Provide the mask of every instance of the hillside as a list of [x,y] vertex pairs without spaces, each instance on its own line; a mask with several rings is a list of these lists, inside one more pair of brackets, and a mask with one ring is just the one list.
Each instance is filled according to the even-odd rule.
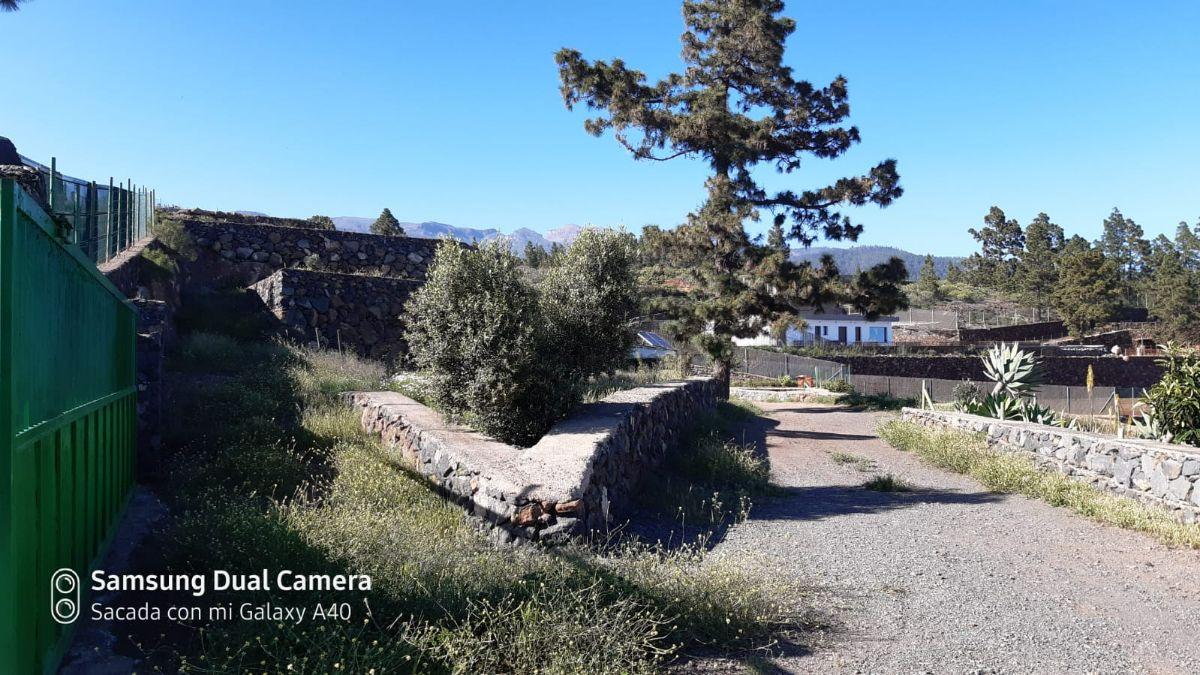
[[[841,273],[851,273],[885,262],[892,257],[899,257],[905,264],[911,278],[916,278],[923,263],[925,254],[920,254],[893,247],[883,246],[852,246],[847,248],[829,247],[816,247],[793,251],[792,260],[816,262],[824,254],[832,255]],[[963,258],[948,256],[934,256],[935,268],[939,277],[944,277],[951,262],[960,263]]]

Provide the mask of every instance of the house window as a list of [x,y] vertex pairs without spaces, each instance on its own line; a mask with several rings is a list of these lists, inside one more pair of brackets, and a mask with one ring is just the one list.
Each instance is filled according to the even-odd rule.
[[861,326],[855,326],[855,342],[862,342],[862,330]]
[[868,327],[868,340],[872,342],[887,343],[887,331],[886,327]]

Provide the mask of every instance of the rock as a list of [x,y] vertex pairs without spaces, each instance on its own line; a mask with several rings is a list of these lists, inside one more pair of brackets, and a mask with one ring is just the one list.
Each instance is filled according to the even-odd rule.
[[1161,469],[1167,479],[1174,479],[1180,476],[1182,469],[1182,463],[1174,459],[1166,459],[1161,464]]
[[1157,470],[1151,475],[1150,486],[1151,494],[1157,497],[1162,497],[1166,495],[1169,485],[1169,480],[1161,470]]
[[513,519],[513,523],[520,527],[524,527],[534,525],[543,514],[542,506],[536,502],[519,508]]
[[243,246],[236,249],[236,254],[239,259],[248,259],[252,256],[254,252],[252,248]]
[[263,251],[259,251],[252,254],[252,259],[257,262],[266,262],[271,255]]
[[424,258],[419,254],[414,252],[408,254],[407,258],[414,263],[419,264],[423,262]]
[[311,248],[311,243],[308,239],[300,238],[296,243],[297,247],[306,251]]
[[1200,474],[1200,459],[1188,459],[1183,462],[1180,475],[1189,476]]
[[1187,499],[1188,495],[1192,488],[1192,484],[1190,480],[1183,477],[1179,477],[1169,482],[1167,490],[1167,496],[1176,500],[1183,501]]
[[576,499],[557,503],[554,508],[556,515],[561,516],[574,516],[580,513],[582,503],[580,499]]

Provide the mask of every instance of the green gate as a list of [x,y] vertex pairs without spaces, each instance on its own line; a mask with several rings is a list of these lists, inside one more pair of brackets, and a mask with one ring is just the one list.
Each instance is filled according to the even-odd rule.
[[[136,430],[135,309],[75,246],[60,241],[54,222],[35,201],[11,179],[0,180],[0,673],[35,673],[55,670],[69,641],[72,625],[58,623],[51,612],[51,575],[62,567],[76,571],[86,590],[88,569],[100,559],[132,487]],[[75,607],[81,617],[87,614],[82,601]]]

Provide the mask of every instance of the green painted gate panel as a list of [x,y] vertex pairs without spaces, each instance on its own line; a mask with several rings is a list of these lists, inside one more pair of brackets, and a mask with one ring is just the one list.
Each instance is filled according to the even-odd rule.
[[86,584],[88,570],[101,556],[133,483],[136,420],[136,311],[74,246],[57,238],[55,224],[28,194],[11,180],[0,181],[0,673],[34,673],[54,670],[69,640],[71,628],[55,622],[51,614],[51,575],[60,568],[72,568]]

